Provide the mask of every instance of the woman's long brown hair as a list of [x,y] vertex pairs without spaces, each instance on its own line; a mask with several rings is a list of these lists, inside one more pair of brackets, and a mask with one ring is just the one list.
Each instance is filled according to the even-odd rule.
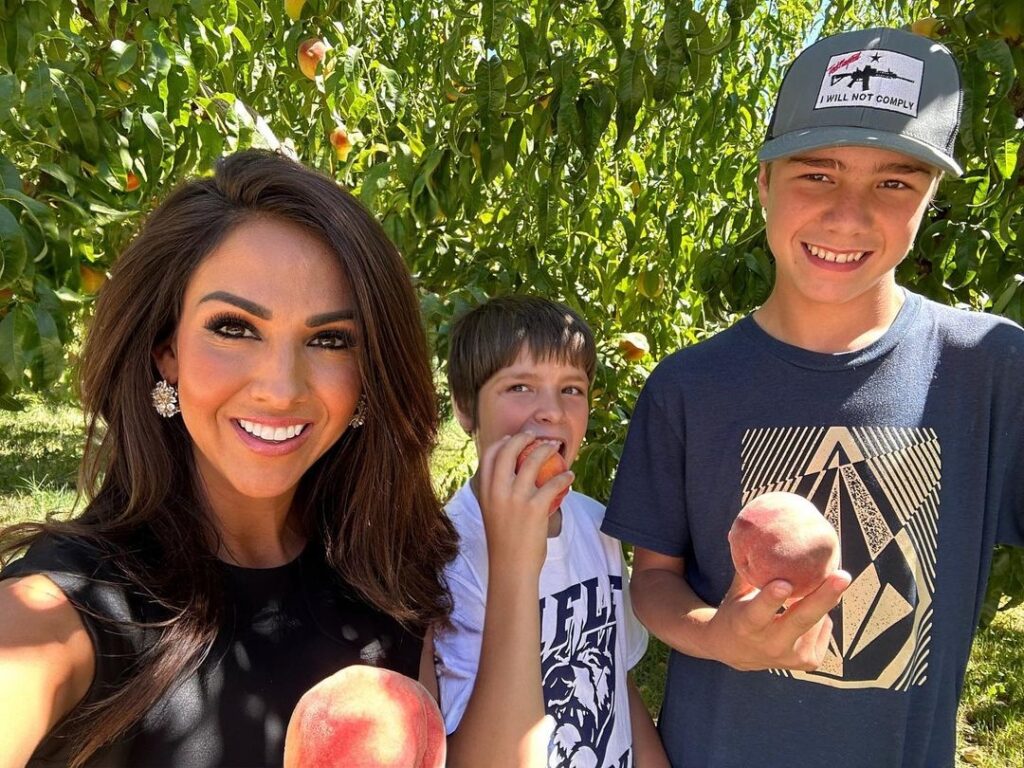
[[356,303],[362,388],[367,400],[365,427],[349,430],[306,473],[295,496],[312,546],[323,545],[328,562],[371,604],[416,631],[447,619],[451,606],[442,571],[456,551],[456,536],[432,489],[428,463],[438,428],[437,404],[417,299],[405,263],[376,220],[351,196],[331,180],[280,155],[250,149],[221,160],[212,177],[188,181],[158,206],[118,261],[99,298],[82,355],[79,387],[88,422],[80,481],[89,503],[74,521],[19,524],[2,532],[0,554],[8,558],[42,534],[70,537],[90,545],[171,618],[159,623],[159,637],[134,667],[130,678],[102,701],[74,713],[72,723],[78,746],[72,765],[77,767],[139,720],[177,680],[195,672],[216,637],[222,612],[219,571],[209,543],[215,539],[193,458],[191,441],[180,417],[164,420],[152,408],[149,392],[159,378],[152,359],[152,348],[174,334],[187,282],[197,266],[236,227],[255,216],[274,217],[303,226],[330,246],[347,272]]

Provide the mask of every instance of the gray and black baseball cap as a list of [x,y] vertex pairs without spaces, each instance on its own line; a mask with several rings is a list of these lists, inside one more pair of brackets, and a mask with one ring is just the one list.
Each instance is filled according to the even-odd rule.
[[908,155],[959,177],[963,170],[952,155],[964,98],[959,69],[948,48],[930,38],[895,29],[879,28],[839,34],[820,40],[801,52],[784,77],[759,159],[767,162],[803,151],[841,145],[877,147]]

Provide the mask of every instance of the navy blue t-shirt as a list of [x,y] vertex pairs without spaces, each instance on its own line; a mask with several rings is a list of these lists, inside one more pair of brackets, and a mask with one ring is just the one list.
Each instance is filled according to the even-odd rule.
[[684,560],[686,581],[706,603],[719,605],[734,575],[726,534],[743,503],[773,489],[795,492],[811,498],[840,534],[843,567],[855,580],[833,613],[834,629],[825,664],[813,673],[781,671],[738,672],[721,663],[672,652],[659,727],[673,766],[748,768],[752,766],[953,766],[956,710],[995,543],[1024,544],[1024,329],[1000,318],[947,308],[910,293],[889,331],[862,351],[832,355],[812,352],[772,339],[749,317],[707,341],[669,356],[651,375],[637,403],[602,530],[635,545]]
[[[303,693],[324,678],[351,664],[373,664],[417,678],[422,639],[363,601],[327,564],[323,553],[310,544],[298,559],[277,568],[249,569],[220,562],[226,617],[211,651],[197,671],[170,689],[128,734],[92,757],[87,766],[195,768],[281,766],[285,733],[293,708]],[[167,618],[140,590],[130,587],[115,566],[84,543],[45,536],[0,573],[0,579],[43,573],[56,583],[76,607],[94,645],[96,663],[93,683],[79,707],[99,701],[124,679],[132,664],[155,641],[154,630],[136,624]],[[29,761],[30,768],[67,765],[71,748],[64,724],[58,724]]]

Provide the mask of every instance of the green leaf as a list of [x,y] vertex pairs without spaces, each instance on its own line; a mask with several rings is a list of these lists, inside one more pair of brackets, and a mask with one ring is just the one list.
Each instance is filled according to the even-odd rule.
[[691,11],[689,19],[690,28],[696,31],[696,42],[697,50],[693,50],[688,64],[691,77],[695,88],[703,88],[710,79],[714,68],[714,61],[713,56],[726,47],[731,40],[731,32],[727,30],[722,41],[715,43],[711,29],[704,17],[696,11]]
[[617,136],[615,150],[621,150],[632,136],[637,114],[643,103],[646,91],[645,82],[646,65],[642,51],[638,51],[630,47],[624,51],[618,62],[616,73],[616,97],[618,105],[616,114]]
[[376,200],[377,196],[385,184],[391,169],[389,160],[374,165],[364,174],[359,191],[360,200],[372,211],[376,211]]
[[22,188],[22,183],[19,172],[16,167],[7,157],[0,155],[0,185],[6,189],[14,189],[20,191]]
[[24,371],[27,366],[27,352],[24,348],[23,341],[30,326],[31,318],[24,306],[19,305],[12,308],[0,322],[0,371],[16,388],[22,382]]
[[0,288],[12,285],[21,275],[25,268],[27,260],[27,248],[24,234],[18,221],[8,208],[0,205]]
[[671,2],[666,5],[663,28],[656,47],[656,56],[657,68],[655,73],[653,94],[656,101],[665,101],[672,98],[678,91],[682,82],[682,74],[691,57],[687,44],[685,24],[687,17],[687,10],[681,3]]
[[1019,138],[1009,138],[998,147],[994,153],[993,157],[996,167],[1003,179],[1008,179],[1012,178],[1017,165],[1018,155],[1021,143]]
[[130,71],[135,67],[138,56],[138,47],[136,43],[127,43],[121,40],[113,40],[103,62],[103,73],[109,79],[116,78]]
[[158,18],[170,16],[174,4],[173,0],[149,0],[148,5],[149,14],[151,18]]
[[559,141],[582,146],[580,117],[577,112],[577,101],[580,91],[580,84],[576,61],[572,58],[565,55],[555,60],[552,66],[552,74],[558,98],[555,110],[556,131]]
[[33,384],[35,389],[42,389],[51,385],[59,379],[64,367],[64,354],[56,323],[51,314],[39,305],[32,307],[35,321],[35,333],[31,334],[36,345],[34,350],[31,350],[29,365],[33,372]]
[[541,56],[541,52],[534,32],[530,24],[517,16],[514,20],[518,35],[518,48],[523,66],[523,71],[529,83],[537,76]]
[[485,180],[492,180],[504,165],[504,134],[502,126],[502,114],[506,101],[506,81],[504,65],[498,56],[478,62],[476,73],[476,85],[475,96],[480,119],[480,127],[479,135],[481,159],[481,167]]
[[588,160],[593,158],[599,146],[601,139],[611,120],[615,99],[612,89],[603,83],[596,83],[584,90],[580,97],[581,149]]
[[95,159],[99,152],[99,133],[93,117],[95,111],[90,102],[86,100],[81,83],[72,77],[64,77],[63,72],[61,77],[54,81],[54,94],[56,98],[58,116],[63,133],[74,147],[81,149],[89,159]]
[[40,62],[33,70],[26,83],[26,87],[22,103],[23,112],[22,116],[25,121],[32,122],[50,109],[53,99],[53,89],[51,81],[51,75],[49,67]]
[[478,110],[482,113],[497,115],[504,109],[506,100],[506,79],[504,65],[499,57],[495,56],[488,59],[481,59],[477,66],[475,81],[476,89],[475,93]]
[[617,50],[621,51],[624,46],[624,37],[626,18],[626,14],[624,0],[598,0],[598,7],[602,25],[614,42]]

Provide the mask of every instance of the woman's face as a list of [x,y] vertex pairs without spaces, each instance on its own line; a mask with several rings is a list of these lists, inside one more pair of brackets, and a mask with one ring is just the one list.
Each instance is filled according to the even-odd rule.
[[180,321],[172,340],[153,351],[161,375],[178,388],[181,416],[192,438],[197,465],[214,511],[259,501],[289,506],[299,481],[308,468],[339,439],[354,414],[361,387],[356,344],[355,304],[345,270],[325,243],[298,225],[271,218],[256,218],[240,225],[201,263],[186,286]]

